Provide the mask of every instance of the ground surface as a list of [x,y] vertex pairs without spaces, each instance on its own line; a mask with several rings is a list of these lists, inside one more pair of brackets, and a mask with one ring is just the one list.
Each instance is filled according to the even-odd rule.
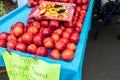
[[[100,35],[99,40],[94,40],[94,36],[95,32],[96,31],[94,26],[92,26],[92,28],[90,32],[89,33],[86,49],[86,51],[83,64],[83,73],[82,77],[83,79],[81,80],[120,80],[120,40],[117,39],[117,35],[120,34],[120,22],[117,22],[118,24],[116,24],[116,20],[117,21],[115,17],[111,22],[112,23],[107,24],[102,28],[101,33],[101,37]],[[9,12],[11,11],[17,7],[16,3],[9,2],[8,0],[4,0],[6,6],[5,7],[8,13]],[[8,78],[6,74],[5,72],[5,74],[1,74],[0,76],[0,80],[8,80]],[[0,68],[0,70],[3,69],[5,68]]]
[[104,27],[101,33],[101,37],[97,41],[93,39],[94,32],[93,28],[90,32],[87,44],[85,56],[84,60],[83,69],[83,80],[120,80],[120,40],[117,39],[117,35],[120,34],[120,24],[116,24],[118,25],[110,25],[104,26]]

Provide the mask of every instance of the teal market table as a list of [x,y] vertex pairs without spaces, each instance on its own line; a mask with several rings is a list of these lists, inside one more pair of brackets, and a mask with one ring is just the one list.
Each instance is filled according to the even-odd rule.
[[[61,60],[54,60],[47,57],[39,57],[37,58],[45,61],[49,63],[60,64],[61,64],[60,80],[82,80],[82,66],[84,58],[84,57],[86,46],[87,41],[88,37],[89,31],[91,28],[92,12],[93,8],[94,0],[90,0],[89,6],[88,9],[85,20],[83,26],[82,31],[80,35],[80,40],[78,44],[77,43],[77,48],[76,50],[74,59],[72,61],[68,62]],[[6,15],[1,18],[0,19],[0,32],[9,32],[11,25],[19,21],[21,21],[25,23],[25,24],[28,22],[26,22],[28,18],[28,16],[31,10],[31,8],[28,8],[27,5],[24,5],[14,10],[8,14]],[[22,56],[29,57],[33,57],[33,55],[26,53],[24,53],[16,51],[13,50],[13,52]],[[5,66],[1,53],[0,56],[0,66]],[[6,49],[1,47],[0,48],[0,53],[4,52],[5,50],[6,52]]]

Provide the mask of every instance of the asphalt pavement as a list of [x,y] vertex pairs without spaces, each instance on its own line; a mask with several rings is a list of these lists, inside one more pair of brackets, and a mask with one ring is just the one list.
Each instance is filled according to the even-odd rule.
[[[89,36],[87,44],[86,51],[83,64],[83,79],[81,80],[120,80],[120,23],[115,17],[112,21],[102,27],[100,31],[100,36],[97,41],[96,39],[95,41],[94,37],[95,39],[94,33],[95,35],[96,28],[93,26],[89,34]],[[119,35],[119,40],[118,38]]]

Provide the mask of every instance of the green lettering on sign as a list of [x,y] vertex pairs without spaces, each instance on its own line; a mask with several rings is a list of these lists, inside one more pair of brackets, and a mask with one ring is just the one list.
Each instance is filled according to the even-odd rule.
[[2,53],[2,54],[6,67],[8,75],[10,80],[59,80],[60,74],[60,64],[51,64],[46,62],[42,60],[37,60],[39,59],[34,60],[33,58],[24,57],[14,53],[13,52],[11,56],[9,53],[5,52]]

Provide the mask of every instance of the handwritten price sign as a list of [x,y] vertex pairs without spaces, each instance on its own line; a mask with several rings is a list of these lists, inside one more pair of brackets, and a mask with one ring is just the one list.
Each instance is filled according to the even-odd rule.
[[41,60],[33,60],[35,59],[20,56],[17,54],[12,53],[12,55],[11,55],[6,52],[5,52],[3,53],[2,54],[3,58],[5,63],[8,75],[10,80],[59,80],[60,74],[60,64],[50,64]]

